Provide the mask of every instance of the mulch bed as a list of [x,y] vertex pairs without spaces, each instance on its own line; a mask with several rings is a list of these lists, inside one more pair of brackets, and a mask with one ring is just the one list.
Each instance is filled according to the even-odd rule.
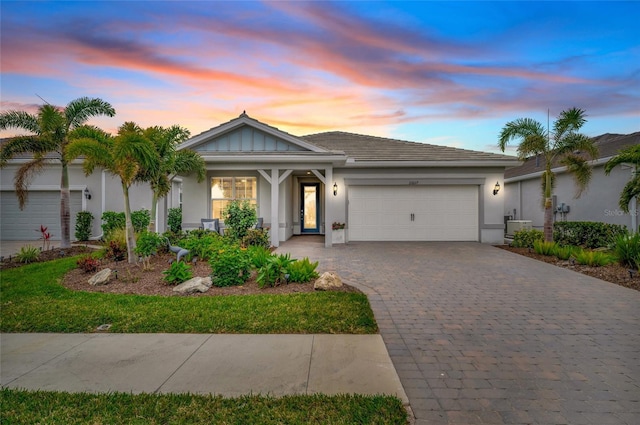
[[637,271],[633,273],[633,277],[630,276],[629,269],[618,264],[611,264],[607,266],[597,267],[593,267],[577,264],[573,264],[569,261],[560,260],[553,256],[546,256],[537,254],[532,250],[528,248],[517,248],[506,245],[498,245],[497,247],[506,250],[560,267],[566,268],[587,275],[625,287],[640,291],[640,275]]

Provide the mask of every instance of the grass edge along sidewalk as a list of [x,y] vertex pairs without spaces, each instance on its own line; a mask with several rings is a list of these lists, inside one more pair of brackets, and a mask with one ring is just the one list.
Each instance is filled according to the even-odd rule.
[[0,332],[43,332],[72,333],[95,332],[97,327],[103,324],[111,324],[110,333],[211,333],[282,334],[286,333],[375,334],[379,330],[365,294],[353,293],[322,292],[281,295],[251,295],[196,297],[173,297],[93,293],[67,290],[59,282],[64,274],[75,267],[76,258],[67,258],[44,263],[39,263],[2,271],[0,277]]
[[256,395],[249,395],[233,398],[209,395],[179,394],[134,394],[118,393],[98,394],[2,389],[0,393],[3,407],[0,416],[0,423],[39,423],[70,425],[90,423],[129,424],[198,423],[237,424],[306,424],[310,423],[327,424],[408,424],[407,413],[400,400],[395,396],[336,395],[330,396],[319,394],[276,397]]

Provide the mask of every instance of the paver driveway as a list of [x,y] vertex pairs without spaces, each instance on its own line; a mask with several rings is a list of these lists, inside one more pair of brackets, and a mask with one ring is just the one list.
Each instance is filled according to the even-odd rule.
[[328,249],[300,236],[281,245],[277,252],[291,252],[296,259],[306,256],[320,261],[320,271],[336,270],[347,283],[357,283],[368,295],[386,345],[409,399],[417,424],[640,424],[640,292],[628,289],[489,246],[475,243],[352,243]]

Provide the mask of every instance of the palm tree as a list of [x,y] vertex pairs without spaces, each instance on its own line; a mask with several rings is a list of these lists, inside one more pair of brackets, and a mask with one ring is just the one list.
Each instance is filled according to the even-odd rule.
[[565,165],[574,178],[577,187],[576,198],[580,196],[591,179],[592,169],[589,163],[589,159],[595,159],[598,152],[593,140],[579,132],[580,128],[586,123],[585,112],[577,107],[561,112],[553,125],[552,134],[538,121],[528,118],[521,118],[507,123],[500,133],[498,146],[504,152],[508,143],[515,139],[521,139],[517,151],[520,161],[532,156],[542,155],[545,161],[545,170],[542,176],[542,190],[544,201],[544,235],[545,241],[553,241],[553,222],[552,197],[554,178],[554,174],[551,170],[552,166],[559,164]]
[[129,188],[134,182],[139,181],[142,174],[153,173],[158,163],[157,154],[151,142],[144,136],[141,128],[133,122],[126,122],[119,128],[117,137],[112,137],[98,129],[85,126],[78,135],[77,139],[67,146],[66,152],[69,158],[75,158],[81,155],[85,157],[83,167],[86,175],[91,174],[96,167],[100,167],[120,178],[124,197],[128,259],[128,263],[136,263],[134,252],[136,245],[135,235],[131,219],[131,212],[129,198]]
[[176,175],[186,175],[195,172],[199,183],[204,180],[206,172],[204,161],[200,155],[190,150],[176,150],[178,145],[189,138],[190,131],[175,124],[168,128],[156,126],[147,128],[143,133],[154,145],[159,162],[153,170],[153,174],[141,176],[141,180],[150,182],[153,194],[151,213],[151,222],[149,226],[149,231],[156,231],[155,219],[158,199],[167,195],[171,188],[171,183]]
[[631,180],[626,184],[621,193],[619,201],[619,206],[625,213],[629,213],[629,205],[632,200],[640,195],[640,145],[633,145],[622,150],[605,164],[605,172],[608,176],[613,169],[613,168],[622,164],[629,164],[635,167]]
[[34,157],[19,168],[14,179],[16,194],[18,198],[20,209],[23,209],[28,199],[28,188],[34,176],[43,170],[47,160],[55,159],[61,162],[60,205],[61,248],[70,248],[70,198],[68,165],[70,161],[65,154],[65,148],[72,140],[74,131],[82,126],[92,117],[103,115],[111,117],[115,115],[115,110],[110,104],[98,98],[82,97],[69,102],[65,108],[61,108],[48,104],[42,105],[38,110],[37,115],[22,111],[12,110],[0,114],[0,130],[11,128],[22,129],[32,134],[13,137],[4,142],[0,148],[0,167],[5,166],[8,160],[19,154],[25,153],[30,154]]

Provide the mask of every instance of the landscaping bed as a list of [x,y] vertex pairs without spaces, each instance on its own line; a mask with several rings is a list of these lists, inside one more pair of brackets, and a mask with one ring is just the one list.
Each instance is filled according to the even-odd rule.
[[499,245],[496,247],[506,250],[541,261],[565,268],[609,282],[632,289],[640,291],[640,274],[636,272],[633,273],[633,277],[630,276],[629,269],[618,264],[611,264],[604,266],[597,267],[575,264],[570,261],[559,260],[556,256],[546,256],[535,253],[533,249],[527,248],[518,248],[506,245]]

